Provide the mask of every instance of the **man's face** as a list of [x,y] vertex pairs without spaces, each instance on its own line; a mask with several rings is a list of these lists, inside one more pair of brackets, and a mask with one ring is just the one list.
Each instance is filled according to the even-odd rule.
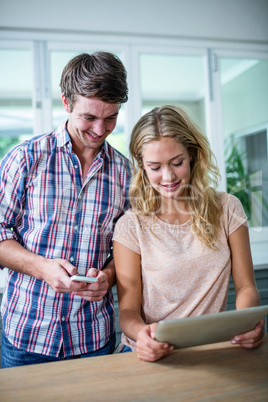
[[78,95],[74,104],[73,110],[71,112],[69,104],[63,94],[62,96],[63,104],[66,111],[69,115],[69,120],[67,126],[68,131],[73,143],[82,150],[85,148],[92,149],[98,151],[106,138],[112,132],[116,125],[118,115],[120,106],[119,104],[112,104],[104,102],[97,97],[88,98]]

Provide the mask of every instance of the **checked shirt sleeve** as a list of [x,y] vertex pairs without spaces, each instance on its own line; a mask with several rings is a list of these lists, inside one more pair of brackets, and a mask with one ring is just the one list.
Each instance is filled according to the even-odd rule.
[[0,165],[0,241],[15,238],[13,229],[19,221],[23,212],[23,202],[25,190],[25,182],[27,175],[26,165],[22,150],[20,147],[16,147],[5,156]]

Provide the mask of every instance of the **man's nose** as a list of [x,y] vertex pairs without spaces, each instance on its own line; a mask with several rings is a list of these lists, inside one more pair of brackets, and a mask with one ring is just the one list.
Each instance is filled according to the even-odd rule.
[[96,135],[101,136],[105,133],[105,125],[104,121],[100,120],[96,120],[94,123],[93,130]]

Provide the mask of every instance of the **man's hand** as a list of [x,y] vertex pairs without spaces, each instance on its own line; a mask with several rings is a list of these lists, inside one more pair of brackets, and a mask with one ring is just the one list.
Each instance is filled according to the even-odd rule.
[[70,280],[70,276],[75,275],[78,273],[76,268],[70,263],[66,260],[62,259],[43,259],[42,262],[42,275],[41,273],[42,278],[55,292],[62,293],[69,293],[75,290],[82,290],[86,288],[85,284],[77,282],[75,283]]
[[40,256],[25,249],[15,240],[10,239],[0,242],[0,260],[1,264],[17,272],[32,276],[38,279],[44,280],[55,292],[62,293],[72,293],[80,296],[89,301],[100,301],[108,291],[109,288],[113,286],[115,274],[113,260],[106,266],[102,272],[92,267],[86,275],[98,278],[97,282],[90,284],[82,282],[71,281],[70,276],[78,274],[76,267],[66,260],[58,258],[54,259],[50,259]]
[[72,264],[67,261],[63,259],[46,259],[44,265],[44,271],[43,278],[54,291],[60,293],[71,293],[75,295],[78,295],[87,300],[96,302],[102,300],[109,288],[107,275],[105,273],[94,268],[92,268],[88,271],[87,276],[97,277],[97,281],[89,284],[84,282],[74,281],[70,280],[70,276],[78,274],[77,270]]
[[[104,271],[101,271],[94,268],[90,268],[87,274],[87,276],[97,277],[97,282],[94,282],[89,284],[85,284],[85,286],[79,290],[75,289],[76,290],[72,290],[72,294],[78,295],[87,300],[96,302],[101,301],[108,291],[109,287],[108,278]],[[76,282],[77,284],[80,282]]]

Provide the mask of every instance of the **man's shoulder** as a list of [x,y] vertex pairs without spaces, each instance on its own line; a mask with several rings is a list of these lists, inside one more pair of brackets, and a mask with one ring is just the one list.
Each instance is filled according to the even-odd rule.
[[25,141],[24,143],[20,144],[23,148],[23,146],[27,148],[33,148],[37,147],[42,149],[42,147],[46,148],[47,147],[51,147],[51,146],[54,142],[57,143],[59,142],[59,138],[63,137],[64,133],[65,126],[66,122],[63,122],[56,130],[52,130],[39,135],[33,137]]
[[56,133],[55,131],[51,131],[51,132],[44,133],[33,137],[25,141],[25,145],[31,146],[31,145],[44,143],[50,141],[54,139],[56,139]]
[[47,133],[36,136],[28,139],[18,144],[11,149],[5,156],[2,160],[2,165],[7,161],[17,161],[22,160],[36,158],[38,154],[42,153],[44,147],[46,149],[45,143],[51,142],[51,136],[56,135],[52,131],[51,133]]
[[57,141],[56,137],[55,132],[49,132],[31,138],[23,143],[19,145],[19,150],[30,163],[34,163],[34,161],[41,159],[39,158],[44,158],[45,155],[47,155],[51,154],[51,149],[52,151],[53,146]]

